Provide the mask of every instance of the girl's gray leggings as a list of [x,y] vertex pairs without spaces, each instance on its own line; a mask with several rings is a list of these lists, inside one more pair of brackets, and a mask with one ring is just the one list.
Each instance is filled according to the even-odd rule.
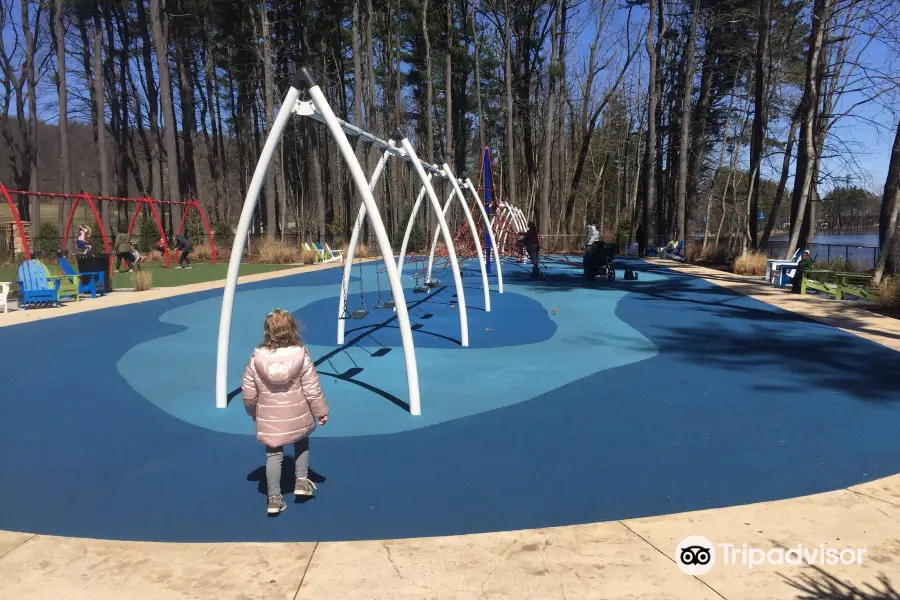
[[[266,447],[266,475],[269,498],[277,497],[282,495],[281,486],[281,477],[284,452],[284,446],[272,448]],[[309,454],[309,438],[305,438],[293,444],[295,455],[295,475],[297,479],[308,478]]]

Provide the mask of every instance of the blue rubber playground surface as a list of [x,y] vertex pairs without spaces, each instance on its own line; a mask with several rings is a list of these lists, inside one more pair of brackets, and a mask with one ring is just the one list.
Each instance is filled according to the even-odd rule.
[[[316,361],[332,417],[313,434],[310,455],[318,496],[299,504],[288,494],[288,509],[275,519],[265,516],[264,454],[237,393],[227,409],[214,408],[215,350],[222,291],[217,290],[1,328],[0,529],[91,538],[164,541],[329,541],[449,535],[586,523],[774,500],[842,488],[900,472],[900,353],[698,279],[633,260],[619,259],[616,281],[583,282],[578,267],[552,263],[546,281],[533,281],[522,267],[504,265],[505,294],[499,295],[492,279],[491,312],[485,312],[478,264],[468,263],[464,279],[471,347],[462,349],[453,278],[449,272],[437,272],[442,284],[430,294],[414,294],[408,268],[405,277],[419,370],[422,416],[409,416],[403,354],[393,311],[378,308],[377,264],[355,267],[348,304],[351,312],[363,302],[370,311],[366,319],[349,321],[346,346],[336,346],[340,269],[332,269],[239,286],[235,304],[228,373],[229,389],[238,390],[245,361],[261,339],[263,317],[275,307],[293,311],[305,326],[302,335]],[[282,486],[292,491],[292,461],[287,459]],[[639,271],[639,281],[623,281],[625,267]],[[390,299],[383,273],[381,299]]]

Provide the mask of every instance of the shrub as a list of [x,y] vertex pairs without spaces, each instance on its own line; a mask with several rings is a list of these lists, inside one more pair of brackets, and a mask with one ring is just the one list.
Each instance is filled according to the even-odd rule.
[[370,254],[368,247],[364,244],[357,244],[356,253],[356,257],[361,258],[369,258]]
[[765,274],[767,262],[767,256],[763,254],[753,253],[744,253],[735,260],[734,267],[734,273],[744,275],[753,275],[762,276]]
[[896,276],[885,278],[879,287],[879,296],[878,301],[883,308],[895,310],[900,309],[900,274]]
[[615,232],[615,243],[623,252],[627,244],[631,226],[630,220],[621,220]]
[[301,263],[306,264],[315,264],[317,260],[317,255],[316,251],[303,249],[300,252]]
[[146,291],[152,288],[152,273],[149,271],[138,270],[131,273],[131,279],[133,286],[136,291]]
[[161,236],[157,223],[154,218],[149,218],[145,216],[141,219],[138,231],[138,251],[142,253],[147,253],[156,248],[156,244]]
[[156,250],[151,250],[144,254],[144,263],[155,263],[164,262],[164,255],[160,251]]
[[217,249],[221,247],[229,247],[233,245],[235,236],[232,228],[226,221],[219,221],[213,226],[212,230]]
[[258,252],[259,261],[266,264],[286,264],[297,263],[301,261],[301,254],[299,249],[295,247],[277,240],[273,241],[266,240],[261,243]]
[[61,247],[60,240],[60,233],[56,223],[49,221],[41,223],[35,243],[35,250],[40,251],[42,261],[49,261],[56,257]]

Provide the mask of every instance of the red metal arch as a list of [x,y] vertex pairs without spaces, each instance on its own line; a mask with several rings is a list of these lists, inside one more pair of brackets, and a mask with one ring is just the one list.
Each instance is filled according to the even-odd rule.
[[[128,231],[128,235],[131,236],[138,215],[143,205],[148,204],[155,220],[162,239],[165,239],[165,232],[160,215],[156,207],[156,202],[148,197],[145,197],[140,199],[129,224]],[[170,268],[170,256],[168,246],[168,244],[164,244],[164,253],[167,270]]]
[[191,207],[195,207],[201,218],[207,233],[210,246],[212,263],[217,264],[215,243],[214,242],[214,238],[205,213],[199,203],[196,199],[193,199],[188,202],[177,231],[178,235],[182,234]]
[[10,208],[21,238],[26,259],[31,260],[31,254],[27,238],[24,231],[24,227],[17,209],[8,192],[6,187],[2,184],[0,184],[0,190],[5,198]]
[[[87,201],[91,209],[101,233],[106,253],[111,255],[110,243],[101,218],[93,201],[90,195],[84,192],[74,196],[75,200],[69,213],[65,227],[63,236],[61,249],[64,249],[67,242],[72,221],[74,217],[79,202],[83,199]],[[113,270],[113,262],[111,259],[109,269],[111,278]]]

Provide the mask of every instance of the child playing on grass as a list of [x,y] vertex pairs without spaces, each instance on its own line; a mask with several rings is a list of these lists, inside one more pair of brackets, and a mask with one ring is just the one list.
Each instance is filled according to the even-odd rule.
[[242,396],[246,411],[255,421],[258,441],[266,446],[266,475],[268,490],[267,514],[276,515],[286,509],[280,485],[284,445],[293,444],[295,453],[295,471],[296,481],[294,491],[296,496],[312,496],[316,487],[308,477],[309,453],[309,437],[317,424],[326,425],[329,411],[312,359],[300,340],[295,319],[290,313],[279,309],[272,312],[265,318],[263,343],[254,351],[244,372],[242,383]]

